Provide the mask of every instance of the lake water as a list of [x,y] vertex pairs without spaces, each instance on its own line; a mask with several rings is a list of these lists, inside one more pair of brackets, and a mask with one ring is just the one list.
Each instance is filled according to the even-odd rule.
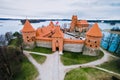
[[[119,38],[120,36],[118,34],[114,34],[110,35],[112,34],[105,32],[103,32],[104,36],[101,42],[101,46],[108,50],[112,52],[119,53],[120,53]],[[21,20],[0,20],[0,34],[5,34],[6,32],[10,32],[14,33],[16,31],[20,31],[21,30],[23,26],[20,21]],[[120,24],[111,25],[107,23],[98,23],[99,26],[101,30],[106,29],[110,29],[114,27],[119,27],[120,29]],[[32,22],[32,26],[36,29],[39,27],[43,26],[47,26],[48,25],[50,21],[45,21],[47,22],[33,23]],[[59,21],[59,25],[62,27],[64,27],[62,26],[66,24],[69,25],[65,27],[68,28],[69,28],[70,21]],[[111,43],[109,42],[109,38],[112,37],[114,38],[112,40]],[[54,25],[57,21],[53,21]],[[118,51],[117,49],[118,52],[114,51],[118,48]],[[110,45],[108,44],[110,43]]]

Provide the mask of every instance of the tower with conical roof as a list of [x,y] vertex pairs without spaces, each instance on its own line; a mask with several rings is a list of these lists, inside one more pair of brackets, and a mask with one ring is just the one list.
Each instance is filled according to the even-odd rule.
[[21,31],[22,33],[23,40],[24,44],[28,47],[32,47],[34,45],[36,33],[35,34],[35,30],[32,26],[28,20],[26,20],[24,25]]
[[95,54],[98,52],[96,52],[99,48],[102,36],[102,32],[101,32],[100,28],[99,28],[97,23],[95,23],[89,30],[86,34],[85,48],[83,54],[92,55],[94,56],[98,54]]

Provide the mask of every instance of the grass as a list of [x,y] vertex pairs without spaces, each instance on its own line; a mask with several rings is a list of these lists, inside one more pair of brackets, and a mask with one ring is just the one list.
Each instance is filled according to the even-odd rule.
[[44,63],[45,59],[46,61],[46,56],[45,56],[34,54],[31,53],[31,55],[37,62],[41,64]]
[[87,63],[101,58],[102,56],[103,58],[103,54],[104,55],[102,51],[99,52],[101,53],[97,56],[93,56],[83,55],[82,53],[78,53],[65,51],[62,53],[65,53],[61,56],[61,60],[64,65],[68,65],[79,64]]
[[38,71],[36,69],[32,64],[33,63],[30,63],[26,57],[25,57],[22,62],[22,66],[21,69],[19,73],[14,75],[14,80],[35,80],[35,79],[38,75]]
[[36,47],[32,49],[25,49],[29,51],[44,53],[47,54],[51,54],[52,53],[52,49],[50,48],[38,47]]
[[17,44],[18,39],[17,38],[15,39],[11,39],[10,43],[9,41],[9,46],[16,46]]
[[72,70],[66,74],[64,80],[113,80],[111,78],[113,77],[111,76],[115,76],[114,75],[106,73],[106,72],[98,70],[99,69],[89,68],[76,68],[78,69],[74,69]]
[[115,72],[120,74],[120,59],[115,59],[117,60],[111,60],[107,62],[100,65],[99,66],[99,67],[104,68],[111,71]]

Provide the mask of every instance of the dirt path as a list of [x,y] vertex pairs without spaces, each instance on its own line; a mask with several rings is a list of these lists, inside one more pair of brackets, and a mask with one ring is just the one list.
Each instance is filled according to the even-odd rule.
[[[60,60],[60,57],[58,52],[56,52],[52,54],[45,54],[34,52],[24,51],[24,53],[37,69],[39,73],[39,77],[38,75],[37,80],[64,80],[65,74],[69,71],[75,68],[82,67],[95,67],[95,65],[98,65],[103,63],[107,61],[109,61],[109,57],[111,56],[115,58],[118,58],[114,56],[105,51],[106,50],[101,49],[104,53],[104,55],[101,59],[87,63],[83,64],[75,65],[68,66],[64,66]],[[42,65],[36,62],[29,53],[37,54],[39,55],[43,55],[47,57],[46,61],[42,64]]]
[[[64,80],[64,74],[65,76],[64,71],[64,67],[60,60],[60,57],[58,52],[56,52],[52,54],[44,54],[46,55],[42,54],[42,53],[40,54],[36,52],[34,52],[24,51],[24,53],[33,65],[35,66],[39,73],[39,77],[38,75],[37,80]],[[42,64],[42,65],[36,62],[34,58],[32,58],[32,57],[29,53],[37,54],[47,56],[47,58],[44,64]]]

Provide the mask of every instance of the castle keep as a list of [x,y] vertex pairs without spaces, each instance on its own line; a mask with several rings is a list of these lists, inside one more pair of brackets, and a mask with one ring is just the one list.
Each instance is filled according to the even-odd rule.
[[99,28],[97,23],[96,23],[89,29],[88,27],[89,25],[87,21],[85,20],[80,20],[80,22],[77,18],[77,16],[73,16],[72,19],[69,31],[71,31],[68,33],[71,33],[75,31],[76,30],[81,33],[84,31],[86,32],[86,36],[83,38],[77,38],[66,33],[63,33],[63,32],[60,27],[59,25],[54,25],[52,21],[50,22],[48,26],[43,26],[45,27],[38,28],[35,30],[32,26],[28,20],[27,19],[21,31],[22,33],[24,43],[26,47],[27,48],[31,48],[35,46],[42,47],[52,48],[52,51],[54,51],[58,50],[61,55],[63,50],[67,51],[76,52],[83,52],[83,54],[88,55],[96,55],[96,51],[95,53],[94,51],[99,49],[100,43],[102,36],[102,34]]

